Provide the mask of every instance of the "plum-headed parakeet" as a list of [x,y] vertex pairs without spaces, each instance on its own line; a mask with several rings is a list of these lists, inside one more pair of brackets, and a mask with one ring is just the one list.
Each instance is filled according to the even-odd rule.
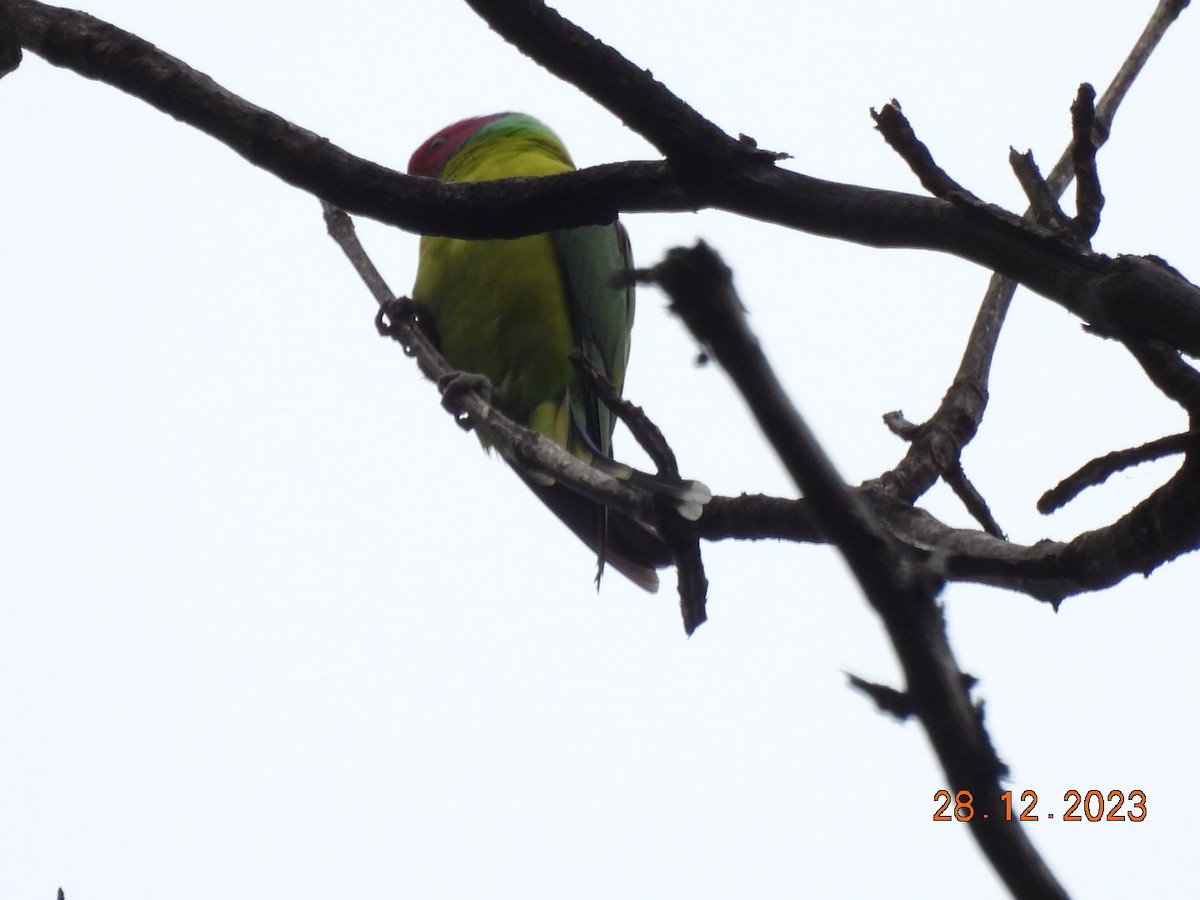
[[[493,400],[506,415],[540,433],[589,463],[610,457],[614,417],[586,386],[568,356],[578,348],[619,391],[625,378],[635,306],[632,285],[615,283],[613,275],[630,267],[629,243],[624,228],[616,222],[512,239],[468,240],[423,235],[412,299],[431,326],[446,360],[458,370],[485,375],[495,390]],[[574,165],[559,137],[537,119],[519,113],[501,113],[462,120],[439,131],[418,148],[409,162],[408,173],[460,183],[521,176],[541,176],[574,171]],[[518,472],[533,491],[599,555],[601,567],[606,561],[648,591],[658,586],[656,569],[672,562],[668,550],[653,529],[585,499],[545,478]]]

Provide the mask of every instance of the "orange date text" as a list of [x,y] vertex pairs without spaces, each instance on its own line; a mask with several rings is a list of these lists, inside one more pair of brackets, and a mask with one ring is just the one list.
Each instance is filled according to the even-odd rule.
[[1000,796],[1000,803],[991,813],[978,810],[976,800],[970,791],[962,790],[955,793],[942,789],[934,793],[934,801],[940,804],[933,814],[933,822],[970,822],[978,816],[985,820],[991,815],[1004,821],[1012,821],[1015,816],[1018,821],[1031,822],[1044,819],[1071,822],[1127,821],[1132,822],[1145,821],[1147,814],[1147,796],[1140,788],[1127,791],[1069,790],[1063,794],[1063,807],[1056,810],[1039,807],[1039,797],[1035,790],[1022,791],[1017,802],[1014,806],[1014,791],[1005,791]]

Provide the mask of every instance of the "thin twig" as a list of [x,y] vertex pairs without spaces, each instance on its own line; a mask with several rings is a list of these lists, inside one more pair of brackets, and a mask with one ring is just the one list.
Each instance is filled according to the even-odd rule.
[[850,673],[846,673],[848,682],[851,687],[859,691],[872,700],[880,711],[890,715],[900,721],[905,721],[916,713],[911,701],[907,694],[889,686],[867,681]]
[[1185,433],[1166,436],[1136,447],[1113,451],[1089,461],[1054,487],[1043,494],[1036,505],[1041,514],[1048,514],[1060,508],[1089,487],[1101,484],[1113,474],[1143,463],[1194,450],[1200,443],[1200,431],[1193,430]]
[[352,220],[344,211],[323,200],[321,206],[328,233],[342,249],[379,305],[381,309],[390,305],[396,296],[390,289],[358,239]]
[[664,514],[660,516],[657,531],[670,550],[677,572],[680,610],[686,635],[692,635],[696,628],[707,620],[707,594],[709,585],[701,552],[696,524],[664,510]]
[[927,191],[935,197],[943,198],[953,194],[974,197],[961,184],[952,178],[937,164],[927,146],[919,140],[907,118],[902,113],[899,102],[893,99],[879,111],[872,109],[871,114],[877,128],[891,148],[902,157]]
[[987,502],[980,492],[965,474],[960,462],[956,462],[944,470],[943,479],[959,499],[970,514],[988,534],[1001,539],[1005,537],[1003,530],[995,519]]
[[[995,519],[986,501],[966,475],[959,461],[956,459],[942,462],[943,469],[942,478],[963,503],[968,512],[979,523],[986,533],[999,538],[1005,537],[1003,531]],[[884,414],[883,419],[889,430],[906,441],[914,441],[928,429],[937,425],[917,425],[908,421],[899,410]],[[948,436],[946,442],[947,446],[954,446],[953,438]]]
[[1200,418],[1200,373],[1183,359],[1177,350],[1160,342],[1127,342],[1125,346],[1141,366],[1154,385],[1167,397],[1183,408],[1194,422]]
[[[942,472],[938,459],[955,458],[975,435],[987,405],[990,371],[998,339],[1018,282],[998,271],[991,279],[972,328],[955,379],[930,421],[939,423],[943,427],[928,430],[921,441],[914,441],[904,459],[880,480],[899,497],[913,502],[933,485]],[[1115,115],[1122,101],[1170,26],[1188,4],[1188,0],[1161,0],[1143,31],[1096,107],[1092,142],[1097,149],[1107,141]],[[1067,147],[1045,180],[1047,192],[1052,199],[1061,196],[1073,176],[1074,143]],[[944,440],[951,435],[957,447],[935,446],[927,442]],[[1032,207],[1025,215],[1037,215]]]
[[[708,582],[705,573],[695,525],[672,513],[673,508],[668,503],[659,519],[659,533],[671,551],[677,570],[681,612],[686,633],[690,636],[707,618],[706,607]],[[575,350],[570,357],[589,387],[612,412],[619,417],[654,462],[659,474],[679,481],[680,476],[675,455],[661,431],[642,409],[623,397],[610,382],[581,351]]]
[[1070,219],[1063,210],[1056,197],[1050,189],[1035,161],[1032,151],[1021,153],[1010,147],[1010,165],[1030,203],[1029,213],[1035,221],[1064,235],[1075,234],[1070,227]]
[[650,457],[659,472],[676,479],[680,478],[676,457],[661,430],[646,414],[644,410],[621,395],[615,387],[581,351],[575,350],[570,354],[570,359],[587,383],[588,387],[627,427],[638,443]]
[[1076,185],[1076,215],[1073,222],[1074,230],[1078,237],[1086,243],[1090,243],[1100,224],[1100,216],[1104,201],[1096,164],[1095,122],[1096,114],[1094,106],[1095,90],[1089,83],[1080,84],[1076,99],[1071,107],[1072,125],[1072,155]]

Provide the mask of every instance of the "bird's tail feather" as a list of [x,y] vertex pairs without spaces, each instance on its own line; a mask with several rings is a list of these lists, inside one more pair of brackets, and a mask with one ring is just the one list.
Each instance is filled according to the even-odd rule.
[[605,515],[602,506],[558,484],[543,484],[518,471],[524,482],[584,543],[597,553],[601,567],[608,563],[636,584],[649,592],[657,591],[659,583],[656,569],[670,565],[673,561],[669,549],[653,529],[619,512],[609,509]]
[[700,481],[677,479],[643,472],[595,452],[591,460],[591,466],[614,478],[625,481],[646,491],[670,500],[681,517],[691,521],[699,520],[705,505],[713,498],[710,489]]

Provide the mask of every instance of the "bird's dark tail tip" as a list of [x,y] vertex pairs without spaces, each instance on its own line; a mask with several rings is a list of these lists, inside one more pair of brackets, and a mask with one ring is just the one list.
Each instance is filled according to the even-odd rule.
[[658,591],[659,581],[656,569],[672,565],[673,558],[668,548],[656,531],[634,519],[611,509],[602,517],[599,505],[558,484],[543,484],[522,472],[522,480],[581,540],[595,552],[603,565],[610,565],[638,586],[651,593]]

